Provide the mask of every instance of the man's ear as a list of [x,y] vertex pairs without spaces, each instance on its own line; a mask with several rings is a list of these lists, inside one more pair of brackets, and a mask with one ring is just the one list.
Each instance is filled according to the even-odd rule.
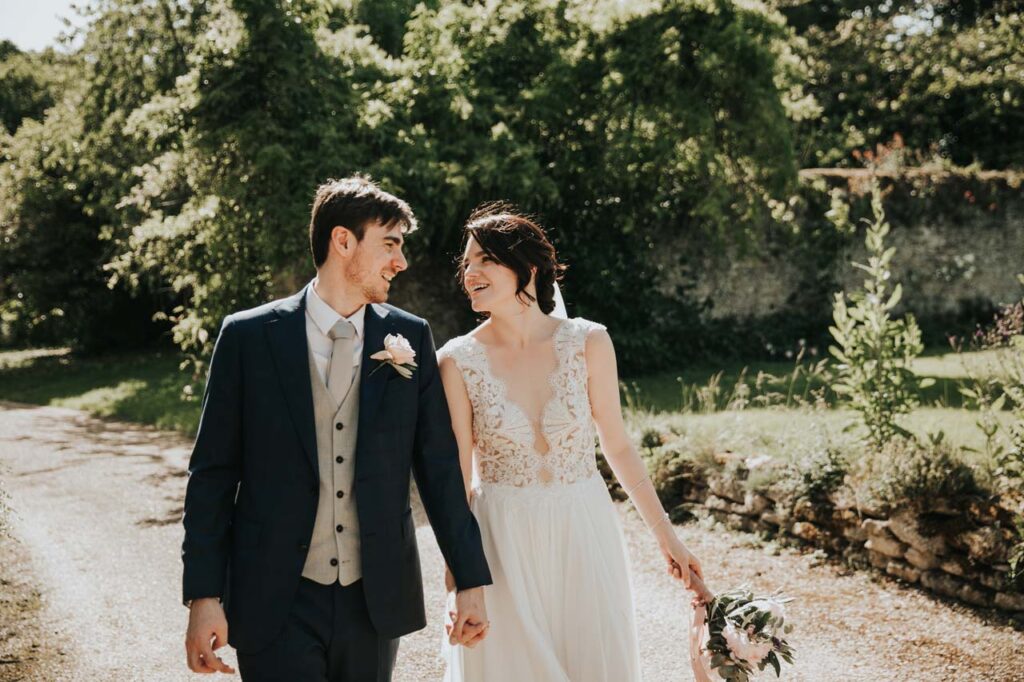
[[353,253],[358,241],[353,233],[342,225],[337,225],[332,228],[330,239],[330,243],[332,250],[336,250],[342,257],[347,258]]

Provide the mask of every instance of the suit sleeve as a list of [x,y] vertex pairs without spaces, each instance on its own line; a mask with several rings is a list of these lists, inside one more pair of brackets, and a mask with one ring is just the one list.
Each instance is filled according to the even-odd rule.
[[429,326],[425,324],[417,352],[419,391],[419,401],[413,458],[413,471],[423,503],[440,548],[460,590],[491,584],[491,577],[482,546],[479,527],[468,506],[456,442],[452,429],[445,395],[439,373],[434,345]]
[[227,318],[224,323],[213,352],[197,436],[190,460],[183,519],[185,535],[182,547],[183,572],[183,598],[185,602],[204,597],[223,597],[230,553],[230,535],[235,497],[241,474],[241,357],[237,329]]

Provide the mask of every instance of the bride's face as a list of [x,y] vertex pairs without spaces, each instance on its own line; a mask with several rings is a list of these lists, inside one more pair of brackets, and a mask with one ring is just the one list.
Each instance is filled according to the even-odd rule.
[[472,237],[468,241],[463,257],[464,261],[463,286],[468,295],[474,312],[491,312],[518,302],[516,297],[517,277],[512,269],[499,263],[485,252]]

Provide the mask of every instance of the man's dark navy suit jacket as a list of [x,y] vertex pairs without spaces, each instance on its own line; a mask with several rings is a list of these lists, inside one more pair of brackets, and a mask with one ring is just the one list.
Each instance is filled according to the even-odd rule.
[[[306,335],[305,292],[225,318],[212,358],[199,429],[191,458],[184,513],[184,600],[218,596],[225,602],[231,646],[246,653],[265,648],[282,629],[298,587],[314,525],[319,492],[317,447]],[[468,508],[458,456],[430,329],[425,321],[387,304],[366,306],[354,488],[360,529],[362,579],[371,622],[382,637],[395,638],[425,626],[422,579],[410,502],[410,476],[412,472],[439,545],[460,590],[491,583],[476,521]],[[402,334],[415,349],[418,367],[409,380],[368,356],[383,349],[386,334]]]

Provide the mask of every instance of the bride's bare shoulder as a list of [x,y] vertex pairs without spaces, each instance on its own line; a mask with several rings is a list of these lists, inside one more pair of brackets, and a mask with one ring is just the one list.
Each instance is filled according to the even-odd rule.
[[489,324],[485,321],[477,326],[465,335],[463,338],[485,345],[489,345],[494,342],[492,337],[493,333]]

